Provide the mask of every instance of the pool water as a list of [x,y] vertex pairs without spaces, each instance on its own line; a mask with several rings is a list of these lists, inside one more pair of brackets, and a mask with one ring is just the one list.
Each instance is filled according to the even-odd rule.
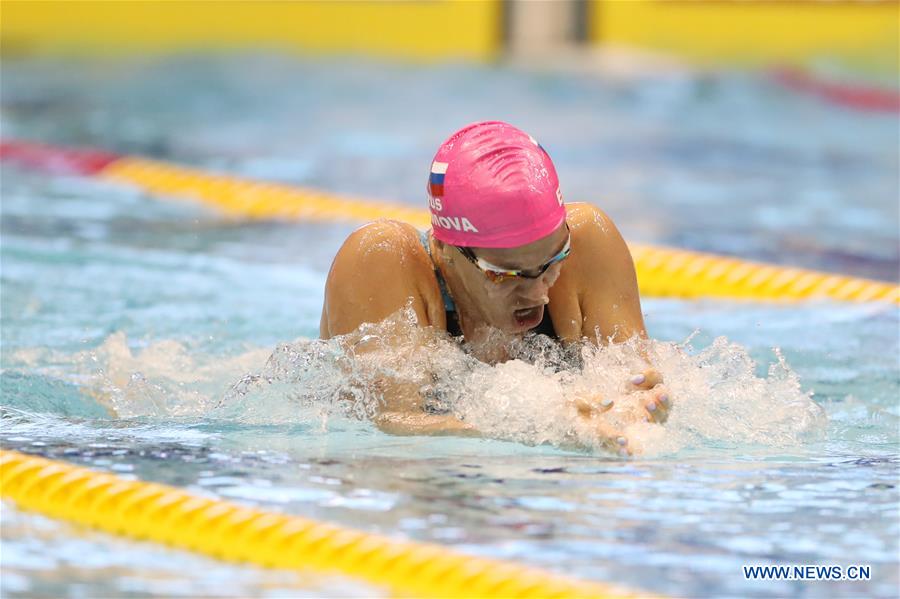
[[[900,583],[900,405],[900,320],[896,306],[820,302],[794,305],[642,299],[653,350],[676,402],[668,423],[633,428],[645,454],[630,460],[566,441],[571,422],[555,407],[578,386],[615,394],[637,363],[628,346],[569,357],[530,339],[519,360],[493,367],[473,362],[451,342],[435,339],[428,358],[439,357],[457,409],[497,439],[390,437],[359,417],[376,399],[363,393],[353,406],[334,398],[364,387],[366,373],[345,369],[337,345],[316,341],[325,278],[333,255],[355,224],[242,222],[201,206],[98,180],[39,174],[2,164],[0,438],[3,446],[209,495],[562,572],[678,596],[897,596]],[[0,122],[4,137],[100,147],[245,176],[424,206],[424,183],[433,151],[446,135],[468,121],[501,117],[530,131],[555,158],[567,201],[593,201],[613,216],[626,238],[894,281],[898,280],[898,116],[849,111],[785,90],[753,72],[642,73],[633,77],[529,71],[506,66],[415,66],[354,61],[308,61],[286,56],[238,55],[92,62],[4,61]],[[156,546],[111,538],[23,512],[2,504],[3,596],[356,596],[382,593],[354,581],[228,565]],[[742,564],[871,564],[870,581],[802,582],[745,580]],[[412,358],[402,375],[413,377],[423,358]]]

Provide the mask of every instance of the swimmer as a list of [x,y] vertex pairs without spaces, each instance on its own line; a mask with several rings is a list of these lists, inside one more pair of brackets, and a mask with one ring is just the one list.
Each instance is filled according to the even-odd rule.
[[[356,229],[339,249],[328,275],[319,335],[325,339],[350,333],[365,323],[379,322],[408,305],[415,311],[418,324],[460,337],[478,358],[494,364],[507,358],[497,335],[516,338],[530,331],[544,334],[565,344],[589,340],[598,345],[625,341],[633,336],[646,337],[633,261],[625,242],[609,217],[593,204],[564,202],[555,168],[547,152],[530,135],[502,121],[473,122],[450,136],[439,148],[431,164],[427,187],[432,228],[426,233],[399,221],[379,220]],[[450,415],[428,413],[416,387],[397,381],[384,381],[385,404],[376,421],[382,430],[397,434],[478,434],[473,426]],[[672,404],[659,373],[649,366],[624,383],[640,399],[632,419],[663,423]],[[603,421],[602,415],[613,406],[610,398],[592,396],[571,399],[580,417],[592,424],[600,442],[622,454],[632,453],[626,437]]]

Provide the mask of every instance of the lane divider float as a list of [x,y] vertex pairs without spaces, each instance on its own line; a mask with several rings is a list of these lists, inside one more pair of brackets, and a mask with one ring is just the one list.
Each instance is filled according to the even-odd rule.
[[216,499],[194,495],[166,485],[123,479],[117,476],[9,450],[0,450],[0,495],[23,509],[139,540],[151,540],[228,561],[254,564],[265,567],[343,574],[389,590],[394,596],[508,598],[602,597],[611,598],[649,596],[613,586],[574,579],[497,560],[467,556],[436,545],[397,540],[298,517],[255,509]]
[[[316,190],[244,179],[142,158],[121,156],[102,151],[71,149],[20,141],[0,142],[0,160],[10,160],[49,172],[78,174],[133,184],[155,195],[199,201],[239,218],[329,222],[340,221],[362,222],[382,218],[401,220],[422,228],[430,226],[430,212],[405,205],[385,203],[345,197]],[[900,286],[887,282],[804,269],[773,265],[699,252],[639,244],[629,244],[636,268],[641,294],[648,297],[703,298],[786,302],[821,299],[855,302],[886,302],[900,305]]]
[[880,112],[900,114],[900,90],[859,83],[848,83],[830,80],[814,74],[807,70],[796,67],[783,67],[770,70],[770,75],[773,80],[791,90],[816,96],[825,101],[848,108],[868,112]]

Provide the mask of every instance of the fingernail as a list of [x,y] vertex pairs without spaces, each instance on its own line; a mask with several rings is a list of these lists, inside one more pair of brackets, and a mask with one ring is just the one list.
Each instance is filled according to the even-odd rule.
[[664,394],[659,397],[659,400],[663,403],[667,405],[669,404],[669,398],[667,394]]
[[655,402],[649,402],[646,407],[648,411],[653,412],[657,409]]
[[627,439],[625,437],[621,436],[617,438],[617,443],[622,446],[623,446],[627,443]]
[[628,454],[627,450],[624,449],[620,449],[618,453],[619,456],[622,457],[628,457],[629,454]]
[[630,382],[635,385],[639,385],[643,383],[645,380],[645,375],[643,374],[633,376],[630,380]]
[[650,421],[648,416],[644,415],[642,419],[644,423],[645,422],[649,422]]
[[612,404],[613,402],[613,400],[609,398],[605,398],[601,401],[601,405],[605,407],[606,407]]

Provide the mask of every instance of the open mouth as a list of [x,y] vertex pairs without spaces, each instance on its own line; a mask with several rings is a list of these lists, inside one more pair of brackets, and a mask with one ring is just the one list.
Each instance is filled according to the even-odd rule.
[[539,324],[543,316],[543,305],[515,310],[513,314],[517,324],[521,327],[533,328]]

